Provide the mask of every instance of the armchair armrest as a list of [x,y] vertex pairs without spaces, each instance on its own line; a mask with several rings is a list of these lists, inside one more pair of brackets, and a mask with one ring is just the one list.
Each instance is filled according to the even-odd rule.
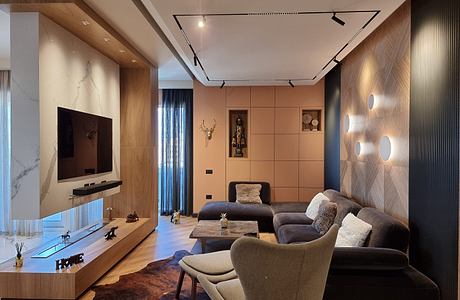
[[407,268],[409,264],[407,255],[400,251],[392,249],[386,248],[356,247],[336,247],[333,253],[330,269],[333,270],[371,270],[392,271],[401,270]]
[[198,275],[198,277],[197,278],[200,283],[200,284],[207,294],[212,300],[225,300],[222,296],[217,289],[216,285],[210,282],[206,277],[202,275]]

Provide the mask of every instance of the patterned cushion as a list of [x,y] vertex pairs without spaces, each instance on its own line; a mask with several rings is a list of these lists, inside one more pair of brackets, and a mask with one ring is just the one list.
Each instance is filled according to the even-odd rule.
[[335,218],[337,213],[337,204],[329,201],[325,201],[323,202],[322,202],[319,208],[317,217],[313,220],[312,226],[322,235],[324,235],[334,223]]
[[260,192],[262,187],[261,184],[237,184],[236,187],[237,198],[236,202],[243,204],[260,204],[263,202],[262,201],[260,197]]

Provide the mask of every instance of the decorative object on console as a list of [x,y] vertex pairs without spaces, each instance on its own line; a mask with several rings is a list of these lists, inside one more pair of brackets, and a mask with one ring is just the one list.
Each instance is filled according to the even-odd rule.
[[116,227],[111,227],[111,229],[105,234],[106,240],[111,240],[115,237],[116,237],[115,231],[118,229],[118,226],[114,226]]
[[247,146],[246,141],[246,134],[243,120],[239,114],[238,114],[235,121],[235,127],[234,131],[232,135],[232,146],[234,150],[233,152],[233,156],[236,157],[244,157],[243,150]]
[[67,232],[65,234],[61,235],[61,239],[62,243],[66,244],[70,239],[70,232],[68,229]]
[[117,187],[123,184],[121,180],[113,180],[111,181],[104,181],[98,184],[83,185],[85,186],[79,188],[73,189],[73,195],[78,196],[83,196],[90,195],[96,193],[113,188]]
[[16,255],[15,266],[18,267],[22,267],[23,265],[23,259],[22,252],[24,245],[24,243],[22,242],[20,243],[16,242],[15,245],[16,251]]
[[109,221],[112,221],[113,219],[112,214],[113,208],[111,207],[107,207],[106,210],[107,210],[109,215],[108,216]]
[[67,268],[72,266],[76,264],[84,262],[83,255],[84,257],[84,253],[80,253],[75,255],[74,255],[67,258],[63,258],[55,261],[56,270]]
[[221,213],[220,217],[221,216],[220,222],[221,228],[227,228],[228,226],[228,224],[227,213]]
[[317,110],[302,110],[302,131],[305,132],[314,131],[318,131],[320,130],[321,120],[321,110],[319,109]]
[[135,211],[132,213],[128,214],[128,216],[126,218],[126,223],[133,223],[138,221],[139,219],[139,218],[136,212]]
[[180,211],[174,211],[172,215],[171,214],[171,218],[170,222],[174,224],[179,224],[180,222]]
[[213,123],[212,127],[208,128],[205,124],[205,120],[202,120],[202,122],[200,126],[200,130],[204,132],[206,136],[207,140],[211,140],[213,136],[213,134],[215,130],[216,125],[216,121],[217,120],[213,119]]

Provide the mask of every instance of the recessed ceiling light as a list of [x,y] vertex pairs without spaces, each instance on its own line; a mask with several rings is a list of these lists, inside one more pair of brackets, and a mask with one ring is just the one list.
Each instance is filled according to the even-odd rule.
[[119,52],[121,53],[125,53],[127,51],[123,49],[120,49]]
[[89,21],[85,20],[82,20],[82,24],[85,26],[86,26],[90,25]]
[[138,61],[136,59],[132,59],[131,61],[132,63],[136,63]]
[[107,42],[111,39],[108,37],[104,37],[104,41]]
[[205,26],[206,20],[204,16],[199,20],[198,25],[198,27],[203,28]]

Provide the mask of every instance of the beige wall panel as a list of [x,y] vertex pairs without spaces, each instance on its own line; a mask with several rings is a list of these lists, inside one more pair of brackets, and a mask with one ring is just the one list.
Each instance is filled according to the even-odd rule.
[[323,189],[319,188],[299,188],[299,202],[310,202],[311,200],[317,193],[322,192],[323,192]]
[[305,106],[318,107],[318,106],[322,107],[324,103],[324,83],[322,79],[318,84],[311,86],[296,86],[294,89],[289,86],[284,87],[275,87],[275,107],[296,107]]
[[299,108],[275,108],[275,133],[280,134],[292,134],[299,133],[300,126],[299,123]]
[[275,160],[298,160],[299,156],[299,134],[289,135],[275,135]]
[[324,160],[324,137],[323,133],[306,133],[304,134],[300,134],[299,139],[299,160]]
[[250,161],[248,160],[228,160],[227,163],[227,183],[231,181],[246,181],[250,180]]
[[274,108],[252,108],[251,111],[251,134],[274,134],[274,125],[275,115]]
[[324,185],[324,161],[299,161],[299,187],[310,188],[318,188],[322,189]]
[[245,107],[249,108],[250,106],[250,88],[248,87],[228,87],[225,89],[226,93],[226,106],[229,107],[239,107],[237,108]]
[[298,161],[275,161],[275,187],[298,187]]
[[275,188],[275,202],[296,202],[299,200],[298,189],[296,188]]
[[275,101],[275,88],[273,87],[251,87],[251,107],[274,107]]
[[275,139],[274,135],[252,135],[252,143],[251,141],[252,150],[250,153],[252,161],[253,160],[273,160],[274,158],[274,139]]
[[269,182],[272,187],[274,186],[274,161],[251,161],[251,180],[254,181],[264,181]]

